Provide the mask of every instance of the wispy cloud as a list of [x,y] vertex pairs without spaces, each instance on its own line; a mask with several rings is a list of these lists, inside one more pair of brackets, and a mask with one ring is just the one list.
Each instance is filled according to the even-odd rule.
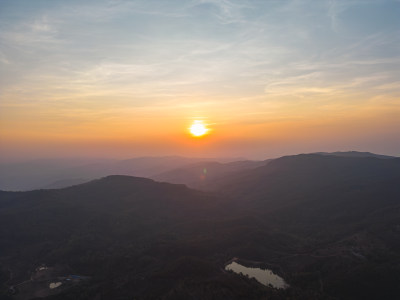
[[[28,1],[22,10],[14,1],[2,1],[0,15],[0,107],[9,115],[22,113],[24,106],[51,109],[58,116],[81,109],[79,116],[83,118],[84,112],[91,109],[104,116],[108,110],[163,109],[196,111],[196,107],[203,112],[208,109],[225,120],[261,118],[297,118],[299,110],[304,115],[318,114],[319,109],[351,110],[355,107],[368,107],[373,99],[387,98],[391,106],[396,105],[394,99],[400,92],[398,81],[400,77],[400,31],[393,24],[393,12],[400,5],[398,1],[302,1],[294,0],[272,1],[206,0],[169,1],[150,0],[130,1],[59,1],[41,5]],[[369,25],[379,19],[380,28]],[[376,19],[368,17],[377,10]],[[385,13],[392,19],[386,22]],[[353,14],[352,10],[359,10],[360,14]]]
[[246,23],[247,21],[242,11],[247,8],[254,8],[244,1],[238,1],[234,2],[229,0],[195,0],[191,6],[191,7],[195,7],[211,5],[217,9],[212,13],[217,19],[220,23],[224,24],[239,23]]

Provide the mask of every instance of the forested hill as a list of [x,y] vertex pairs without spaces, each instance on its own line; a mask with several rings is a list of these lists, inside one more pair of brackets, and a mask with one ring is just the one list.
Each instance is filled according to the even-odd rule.
[[294,156],[286,156],[273,160],[264,166],[253,169],[235,173],[230,176],[226,176],[218,180],[213,183],[213,189],[232,194],[246,194],[246,201],[257,197],[256,193],[262,198],[268,197],[271,193],[276,192],[280,194],[276,196],[287,196],[292,192],[315,191],[322,188],[327,188],[331,187],[336,188],[344,185],[357,184],[366,184],[370,183],[374,184],[385,181],[399,179],[400,175],[400,158],[382,159],[371,157],[340,157],[332,155],[306,154],[302,154]]
[[[397,299],[400,295],[400,289],[397,283],[400,273],[400,158],[384,159],[369,157],[350,157],[310,154],[278,158],[263,166],[226,174],[213,182],[213,193],[194,190],[182,185],[155,182],[149,179],[125,176],[110,176],[72,187],[55,190],[39,190],[27,192],[0,192],[0,276],[1,292],[4,297],[30,300],[37,291],[34,269],[43,264],[59,270],[57,277],[68,271],[90,277],[80,284],[60,288],[47,295],[50,299],[132,299],[186,299],[191,298],[208,299]],[[269,266],[291,285],[285,291],[261,285],[254,280],[224,271],[225,264],[235,257],[254,265]],[[13,297],[7,291],[8,287],[25,282]]]
[[[199,191],[191,190],[183,185],[174,185],[166,183],[157,183],[150,179],[116,175],[67,188],[55,190],[40,190],[25,192],[1,192],[0,209],[0,224],[2,249],[11,250],[18,246],[26,246],[27,242],[38,243],[45,241],[53,243],[53,239],[61,241],[75,234],[74,230],[79,230],[79,234],[102,233],[104,239],[109,234],[135,234],[145,235],[146,232],[140,233],[139,227],[146,226],[175,224],[179,219],[188,219],[199,214],[204,215],[213,211],[215,206],[220,202],[218,198]],[[135,235],[131,238],[139,238]]]

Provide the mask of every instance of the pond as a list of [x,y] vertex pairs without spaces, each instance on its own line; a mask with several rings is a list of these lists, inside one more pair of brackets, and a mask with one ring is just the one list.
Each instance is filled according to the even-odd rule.
[[52,289],[54,289],[62,285],[62,282],[53,282],[49,284],[49,288]]
[[246,275],[251,278],[255,278],[259,282],[264,285],[268,286],[270,285],[275,288],[280,288],[284,289],[288,287],[288,284],[284,281],[285,280],[268,269],[263,269],[256,267],[248,267],[241,265],[236,262],[233,262],[225,266],[225,270],[230,270],[238,274],[243,273],[241,274]]

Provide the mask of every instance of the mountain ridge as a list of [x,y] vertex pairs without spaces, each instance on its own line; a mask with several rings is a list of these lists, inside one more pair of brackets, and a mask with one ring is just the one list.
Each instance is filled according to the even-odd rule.
[[[400,295],[399,287],[392,280],[400,276],[400,233],[398,229],[400,216],[400,159],[383,159],[371,157],[342,157],[313,154],[280,157],[265,165],[224,176],[214,186],[213,192],[194,190],[184,185],[157,182],[151,179],[121,175],[111,175],[79,185],[61,189],[23,192],[0,192],[0,248],[4,251],[0,256],[0,265],[12,270],[12,277],[3,276],[8,284],[17,284],[27,279],[26,274],[42,263],[50,266],[61,265],[65,270],[74,269],[76,273],[91,277],[90,281],[64,289],[48,299],[79,299],[79,294],[89,298],[161,298],[170,299],[194,297],[216,299],[258,299],[262,298],[283,299],[375,299],[379,297],[393,299]],[[291,285],[287,290],[276,290],[259,284],[253,280],[223,271],[225,264],[235,257],[254,265],[270,266]],[[24,291],[28,294],[35,288],[26,286]]]

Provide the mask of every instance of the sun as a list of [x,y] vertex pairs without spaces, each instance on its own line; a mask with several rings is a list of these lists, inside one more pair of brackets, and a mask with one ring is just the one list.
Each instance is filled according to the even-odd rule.
[[190,133],[194,136],[196,137],[200,137],[206,134],[209,130],[203,122],[199,120],[195,120],[189,129]]

